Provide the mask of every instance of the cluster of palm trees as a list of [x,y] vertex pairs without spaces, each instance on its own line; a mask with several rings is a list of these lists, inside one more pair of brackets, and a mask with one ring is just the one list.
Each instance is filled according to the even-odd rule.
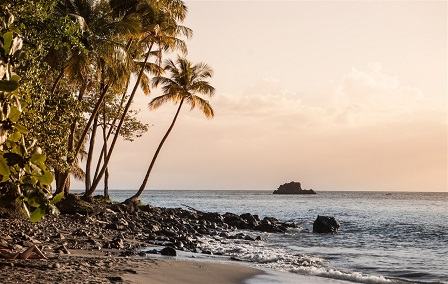
[[[187,7],[181,0],[59,0],[55,9],[58,15],[71,19],[78,28],[76,36],[80,44],[67,48],[55,49],[50,57],[58,59],[50,61],[53,79],[47,87],[51,95],[69,94],[75,97],[82,111],[72,119],[66,137],[66,169],[55,169],[56,193],[70,191],[70,176],[79,170],[80,159],[86,157],[86,167],[82,176],[85,182],[84,198],[90,198],[104,179],[104,194],[108,196],[108,167],[118,139],[128,124],[128,131],[133,131],[132,124],[127,123],[132,119],[132,103],[138,89],[149,95],[152,89],[160,87],[161,95],[152,99],[148,107],[153,110],[167,102],[177,103],[178,107],[172,122],[154,154],[140,188],[128,201],[136,202],[146,186],[152,169],[162,147],[173,127],[183,106],[187,104],[192,108],[198,108],[207,117],[212,117],[214,113],[208,101],[198,95],[209,97],[214,94],[214,88],[207,82],[212,76],[212,70],[205,63],[193,64],[184,57],[187,51],[185,40],[192,36],[192,30],[182,25],[187,13]],[[94,155],[96,136],[100,130],[103,144],[98,155]],[[166,53],[174,54],[180,53],[176,59],[163,60]],[[94,156],[99,156],[93,168]]]

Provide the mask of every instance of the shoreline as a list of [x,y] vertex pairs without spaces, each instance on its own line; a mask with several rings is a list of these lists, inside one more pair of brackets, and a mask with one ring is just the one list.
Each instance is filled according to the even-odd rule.
[[55,283],[67,284],[78,283],[105,283],[148,284],[266,284],[274,283],[291,284],[301,283],[316,284],[347,284],[352,282],[309,275],[303,275],[294,273],[274,271],[256,267],[247,262],[234,262],[230,260],[182,258],[161,256],[138,257],[140,256],[122,257],[115,255],[113,251],[78,250],[74,250],[68,255],[60,256],[54,255],[45,260],[10,260],[0,259],[0,278],[7,283],[21,283],[21,282],[46,284]]
[[[164,208],[147,205],[132,207],[123,204],[106,202],[100,198],[86,202],[73,195],[68,195],[58,206],[62,214],[58,216],[49,216],[37,223],[6,216],[0,214],[0,247],[14,253],[19,253],[35,245],[48,259],[27,260],[0,258],[0,278],[7,283],[19,283],[25,279],[30,283],[86,283],[149,283],[144,280],[150,277],[152,283],[240,283],[256,275],[264,273],[262,270],[238,263],[223,263],[216,261],[197,261],[192,259],[158,258],[150,255],[164,255],[163,250],[154,249],[160,246],[174,250],[174,256],[181,251],[210,255],[216,253],[202,246],[201,237],[208,236],[222,240],[231,239],[240,239],[246,242],[257,242],[262,239],[258,234],[263,232],[284,233],[287,229],[296,227],[296,224],[283,222],[272,217],[259,218],[249,213],[238,215],[231,213],[202,212],[193,208]],[[145,248],[153,251],[141,251]],[[240,229],[247,230],[244,234]]]
[[19,283],[25,280],[28,283],[68,283],[94,283],[167,284],[181,283],[190,284],[206,284],[210,283],[221,284],[236,284],[243,283],[254,276],[263,274],[263,271],[243,264],[239,264],[178,259],[167,257],[154,258],[146,257],[127,257],[111,256],[104,252],[85,250],[74,250],[71,255],[63,256],[52,256],[45,260],[10,260],[0,259],[0,279],[6,283]]

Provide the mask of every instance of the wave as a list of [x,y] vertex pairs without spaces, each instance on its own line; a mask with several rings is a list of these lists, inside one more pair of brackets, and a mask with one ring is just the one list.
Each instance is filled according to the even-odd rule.
[[201,241],[201,249],[212,251],[217,254],[229,256],[233,259],[252,263],[260,267],[278,271],[289,272],[305,275],[316,276],[341,280],[346,280],[354,282],[370,284],[380,284],[401,283],[400,281],[392,280],[380,275],[369,275],[358,272],[350,272],[326,266],[326,261],[318,257],[302,254],[292,254],[285,249],[280,247],[275,247],[263,241],[254,242],[242,240],[229,240],[218,238],[204,237],[200,239]]

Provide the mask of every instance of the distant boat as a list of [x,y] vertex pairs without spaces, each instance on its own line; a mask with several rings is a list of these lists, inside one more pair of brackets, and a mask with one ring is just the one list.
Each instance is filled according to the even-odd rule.
[[293,182],[283,184],[278,187],[279,188],[272,193],[274,194],[316,194],[316,192],[312,189],[306,190],[301,188],[301,183],[292,181]]

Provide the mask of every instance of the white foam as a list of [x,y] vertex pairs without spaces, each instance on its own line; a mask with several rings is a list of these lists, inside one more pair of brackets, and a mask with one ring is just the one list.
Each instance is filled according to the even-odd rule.
[[328,267],[326,262],[320,258],[303,254],[292,254],[285,249],[280,247],[274,247],[268,243],[261,241],[256,242],[241,240],[223,240],[215,238],[205,237],[201,239],[201,248],[232,257],[248,262],[252,263],[263,269],[271,269],[276,271],[291,272],[302,275],[317,276],[333,279],[343,280],[361,283],[372,284],[394,283],[393,281],[382,276],[368,275],[358,272],[346,272],[334,268]]

